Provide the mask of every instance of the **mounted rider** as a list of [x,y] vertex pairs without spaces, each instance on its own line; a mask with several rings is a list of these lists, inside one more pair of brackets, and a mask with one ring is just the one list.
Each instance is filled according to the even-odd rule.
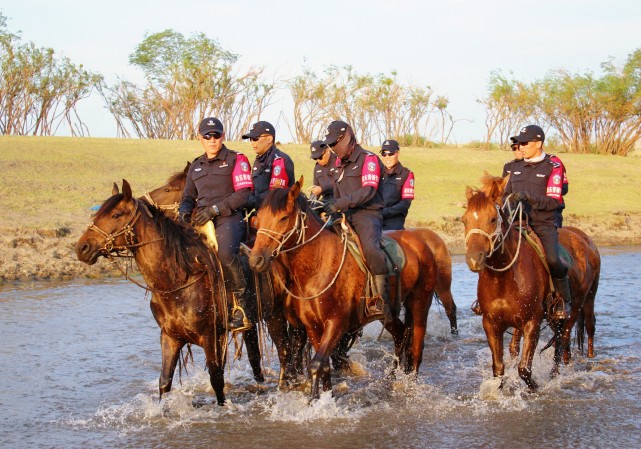
[[320,199],[327,201],[333,197],[334,183],[334,174],[337,169],[336,164],[337,156],[327,147],[321,148],[322,140],[316,140],[310,144],[310,155],[312,159],[316,161],[313,174],[313,184],[310,189],[311,194]]
[[358,144],[354,132],[350,125],[343,121],[334,121],[328,126],[326,135],[320,146],[324,148],[330,147],[338,158],[334,178],[334,197],[327,201],[324,207],[325,213],[332,214],[342,211],[360,239],[366,264],[373,277],[375,287],[383,302],[383,310],[377,309],[371,310],[372,314],[383,314],[386,327],[393,319],[387,285],[387,269],[385,255],[380,245],[382,234],[383,221],[381,211],[383,204],[382,185],[379,180],[384,166],[375,154],[365,150]]
[[504,200],[511,196],[513,200],[522,202],[524,212],[527,216],[529,224],[541,241],[554,286],[563,300],[563,304],[558,303],[553,313],[555,319],[568,319],[572,299],[570,291],[568,276],[568,267],[559,256],[558,234],[557,229],[562,221],[562,211],[564,206],[563,193],[564,179],[567,186],[567,180],[564,167],[559,157],[547,155],[543,149],[545,137],[543,130],[538,125],[529,125],[522,128],[519,134],[515,138],[523,152],[524,160],[516,161],[512,166],[512,171],[503,196]]
[[[186,178],[186,183],[179,209],[179,218],[186,223],[191,222],[197,227],[214,225],[218,256],[223,267],[226,283],[235,303],[229,321],[230,329],[235,332],[249,329],[251,325],[245,312],[250,305],[247,285],[239,255],[240,244],[244,231],[244,223],[243,210],[252,190],[252,182],[249,161],[245,155],[229,149],[223,144],[225,136],[223,125],[217,118],[211,117],[203,119],[199,126],[198,138],[205,152],[191,163]],[[196,212],[192,215],[194,208]]]
[[400,145],[396,140],[388,139],[382,144],[380,152],[383,164],[385,168],[382,179],[384,206],[382,210],[383,220],[383,230],[401,230],[405,229],[405,222],[411,203],[414,198],[414,186],[415,180],[414,173],[399,162]]

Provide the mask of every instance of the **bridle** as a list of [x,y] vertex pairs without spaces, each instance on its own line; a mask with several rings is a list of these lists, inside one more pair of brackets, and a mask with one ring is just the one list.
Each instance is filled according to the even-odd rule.
[[[305,235],[307,214],[303,211],[299,209],[297,211],[295,225],[287,233],[282,233],[272,230],[264,228],[258,229],[257,234],[262,234],[277,242],[278,245],[271,254],[273,258],[277,257],[279,254],[288,252],[301,247],[310,242],[320,235],[322,231],[332,223],[331,218],[328,218],[318,232],[305,241]],[[305,297],[296,295],[289,290],[280,276],[274,276],[279,282],[286,292],[293,297],[300,300],[309,300],[317,298],[330,289],[335,283],[341,271],[346,259],[348,239],[343,235],[343,252],[340,264],[333,278],[327,286],[319,292],[313,295]],[[293,247],[283,249],[285,243],[295,234],[299,235]]]
[[177,218],[179,214],[179,209],[180,203],[176,202],[172,204],[160,204],[156,203],[154,199],[151,197],[150,192],[145,192],[144,198],[149,204],[162,211],[170,210],[169,211],[174,210],[174,218]]
[[516,252],[511,262],[506,266],[502,268],[495,268],[486,263],[485,266],[491,270],[498,272],[507,271],[516,261],[519,255],[522,238],[522,230],[521,228],[523,209],[522,203],[519,202],[514,210],[509,209],[509,196],[507,197],[503,207],[507,206],[510,211],[508,221],[509,225],[506,230],[502,233],[503,221],[502,209],[497,203],[493,203],[497,213],[496,229],[490,234],[481,229],[475,228],[471,229],[465,236],[465,244],[467,248],[468,241],[472,235],[479,234],[487,237],[490,242],[490,250],[486,257],[489,258],[499,249],[503,250],[503,245],[506,237],[512,228],[517,214],[519,215],[519,238]]

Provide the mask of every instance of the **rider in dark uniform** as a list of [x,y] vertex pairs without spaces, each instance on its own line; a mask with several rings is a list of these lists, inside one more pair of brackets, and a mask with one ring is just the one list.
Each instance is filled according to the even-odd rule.
[[511,148],[513,152],[514,159],[505,163],[503,169],[502,177],[504,178],[512,172],[512,166],[519,161],[523,159],[523,152],[520,147],[517,140],[515,136],[510,137],[511,143]]
[[316,161],[313,176],[313,184],[309,191],[317,198],[321,198],[325,201],[333,198],[334,180],[334,173],[336,170],[336,155],[327,147],[321,148],[322,140],[316,140],[310,145],[311,153],[311,158]]
[[569,317],[570,305],[572,300],[569,285],[568,274],[568,268],[559,256],[559,248],[557,227],[560,222],[560,217],[562,210],[559,206],[563,204],[563,188],[565,173],[563,165],[558,157],[552,158],[543,151],[543,145],[545,137],[543,130],[534,124],[522,128],[516,139],[523,150],[524,159],[515,163],[504,193],[504,200],[512,194],[512,200],[523,202],[523,209],[533,230],[541,240],[547,261],[555,288],[563,299],[564,307],[559,305],[553,313],[556,319],[563,319]]
[[382,186],[384,202],[384,208],[382,209],[383,221],[383,230],[400,230],[404,229],[404,225],[411,203],[414,198],[414,174],[407,168],[402,165],[399,161],[400,146],[396,140],[389,139],[384,142],[380,152],[383,164],[385,168],[382,179]]
[[[195,226],[202,226],[213,220],[218,248],[217,254],[222,264],[229,289],[236,299],[236,304],[245,310],[235,309],[230,318],[230,328],[234,331],[242,331],[248,329],[250,325],[245,314],[249,297],[241,262],[238,256],[240,244],[244,229],[243,220],[243,211],[252,188],[250,167],[247,156],[229,149],[223,144],[225,135],[222,123],[217,118],[205,118],[200,124],[198,138],[205,151],[203,155],[197,158],[192,162],[186,177],[186,184],[179,210],[179,216],[185,222],[192,221]],[[196,212],[191,219],[194,208]]]
[[[386,326],[393,320],[387,289],[387,270],[385,256],[380,244],[382,233],[382,214],[383,200],[380,181],[380,175],[383,169],[381,161],[375,154],[365,150],[358,144],[351,126],[342,121],[334,121],[328,126],[326,135],[321,145],[322,148],[330,147],[339,158],[334,175],[334,197],[325,204],[325,212],[329,214],[343,212],[360,239],[366,263],[373,276],[376,289],[383,301],[384,322]],[[381,314],[380,309],[372,314]]]
[[247,202],[247,210],[258,209],[269,190],[276,188],[289,188],[295,183],[294,164],[290,157],[275,146],[275,128],[269,122],[260,121],[252,125],[249,131],[242,136],[243,139],[249,139],[256,154],[253,166],[252,175],[253,189]]

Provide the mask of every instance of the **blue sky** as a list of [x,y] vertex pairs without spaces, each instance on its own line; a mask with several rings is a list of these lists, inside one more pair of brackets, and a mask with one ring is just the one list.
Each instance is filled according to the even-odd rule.
[[[22,0],[0,3],[0,10],[8,19],[8,30],[21,32],[23,42],[32,41],[39,46],[50,47],[75,62],[104,75],[109,83],[119,77],[134,81],[140,80],[140,73],[128,64],[128,57],[147,34],[170,28],[187,36],[200,31],[218,40],[222,47],[239,55],[242,67],[263,66],[270,75],[280,78],[296,76],[304,64],[319,72],[328,65],[351,65],[360,73],[388,73],[395,69],[401,82],[431,86],[436,94],[450,97],[450,111],[458,121],[453,134],[459,143],[483,138],[485,113],[475,101],[484,95],[490,72],[499,69],[525,82],[541,78],[552,69],[564,68],[573,72],[598,71],[601,63],[612,57],[621,65],[630,53],[641,46],[641,2],[617,0],[550,1],[544,0],[529,3],[500,0],[481,1],[329,0],[323,2],[238,0],[234,1],[134,1],[112,0],[105,2],[70,0],[49,1]],[[97,99],[84,102],[80,109],[93,137],[115,137],[115,124]],[[277,99],[265,119],[278,122],[281,109],[288,113],[289,104]]]

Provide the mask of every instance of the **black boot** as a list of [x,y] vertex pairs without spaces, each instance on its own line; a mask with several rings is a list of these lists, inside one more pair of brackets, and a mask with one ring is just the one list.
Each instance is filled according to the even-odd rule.
[[233,302],[232,309],[229,319],[229,329],[233,332],[239,332],[247,330],[251,328],[251,323],[247,316],[247,313],[249,305],[247,288],[241,262],[238,258],[234,258],[233,262],[229,264],[227,272],[229,284]]
[[391,310],[391,306],[389,296],[387,284],[387,274],[378,274],[374,276],[374,282],[377,293],[382,300],[383,304],[383,311],[384,319],[383,323],[385,327],[392,324],[393,320],[393,315]]
[[556,320],[561,320],[568,319],[570,315],[572,299],[571,295],[568,276],[558,279],[553,278],[553,283],[557,293],[561,300],[555,302],[554,310],[552,312],[552,318]]

